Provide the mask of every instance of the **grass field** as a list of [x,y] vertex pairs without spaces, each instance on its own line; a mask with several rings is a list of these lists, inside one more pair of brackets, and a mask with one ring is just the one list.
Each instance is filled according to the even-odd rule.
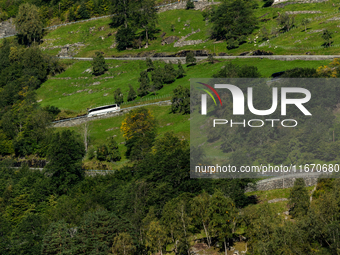
[[[93,56],[95,51],[102,51],[106,56],[119,55],[132,55],[143,54],[147,52],[170,52],[174,53],[183,50],[207,50],[211,53],[219,53],[224,52],[233,55],[238,55],[243,52],[253,51],[259,49],[273,52],[275,54],[281,54],[285,55],[296,54],[304,54],[308,52],[312,54],[337,54],[340,49],[340,36],[337,19],[340,15],[339,9],[340,3],[335,0],[331,0],[321,3],[295,4],[291,4],[281,8],[270,7],[262,8],[263,2],[259,0],[258,3],[259,8],[255,10],[256,15],[260,21],[256,30],[248,38],[248,42],[235,49],[227,50],[225,42],[217,43],[211,40],[201,44],[181,47],[173,47],[173,44],[161,46],[162,39],[171,36],[181,37],[199,29],[199,33],[194,34],[187,38],[187,40],[208,39],[211,26],[209,22],[204,21],[201,11],[189,10],[173,10],[160,13],[158,23],[159,32],[153,36],[156,38],[150,42],[149,48],[145,48],[129,50],[119,52],[114,48],[109,47],[114,44],[116,30],[110,27],[110,18],[103,19],[70,25],[47,31],[44,41],[41,45],[49,54],[56,55],[61,49],[49,49],[53,46],[71,44],[78,42],[84,43],[85,47],[79,47],[75,56],[82,57],[89,57]],[[294,26],[290,31],[283,33],[273,33],[279,29],[277,18],[279,12],[281,14],[287,11],[319,11],[322,13],[310,14],[294,14],[295,20]],[[320,30],[328,28],[333,34],[333,46],[326,48],[322,46],[324,42]],[[260,31],[264,26],[270,34],[270,41],[259,41],[261,37]],[[304,17],[308,17],[311,21],[307,26],[307,30],[300,24]],[[254,40],[257,36],[259,37],[255,43]],[[160,37],[165,33],[164,38]]]
[[[114,102],[113,93],[115,89],[120,88],[126,102],[130,83],[136,91],[139,86],[138,80],[140,72],[146,69],[145,61],[130,61],[108,60],[107,62],[110,68],[108,73],[96,78],[93,75],[83,72],[92,66],[90,61],[76,61],[63,73],[47,80],[37,91],[37,99],[41,100],[41,105],[53,105],[58,107],[63,110],[73,111],[77,114],[86,113],[86,108],[92,108],[97,106],[109,104]],[[190,87],[190,78],[209,78],[226,64],[226,60],[213,64],[203,61],[194,66],[187,67],[183,65],[187,75],[181,79],[177,79],[174,83],[166,85],[154,94],[147,96],[141,99],[139,97],[133,104],[170,99],[174,89],[179,85]],[[231,61],[236,65],[252,65],[257,66],[263,77],[269,77],[273,73],[296,67],[312,67],[316,68],[321,65],[327,64],[331,61],[281,61],[265,59],[238,59]],[[164,62],[157,62],[153,64],[163,66]],[[132,105],[129,104],[121,107]],[[177,69],[176,65],[173,66]]]

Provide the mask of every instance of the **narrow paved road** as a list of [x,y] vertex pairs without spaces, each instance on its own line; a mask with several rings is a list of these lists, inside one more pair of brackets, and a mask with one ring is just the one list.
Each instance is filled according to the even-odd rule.
[[[260,55],[258,56],[216,56],[213,58],[220,59],[227,59],[225,60],[232,59],[246,59],[250,58],[257,59],[262,59],[267,58],[265,59],[282,60],[286,61],[301,60],[308,60],[312,61],[319,60],[332,60],[335,58],[340,58],[340,55]],[[152,57],[149,59],[154,60],[159,60],[175,62],[178,60],[185,61],[186,57]],[[107,57],[104,59],[111,60],[146,60],[146,57]],[[94,59],[93,58],[71,57],[58,57],[61,59],[71,59],[87,61],[91,61]],[[197,61],[203,60],[209,58],[206,56],[196,56]]]

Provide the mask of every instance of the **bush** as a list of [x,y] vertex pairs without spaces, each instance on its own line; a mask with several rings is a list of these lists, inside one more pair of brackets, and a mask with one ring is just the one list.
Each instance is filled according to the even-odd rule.
[[108,156],[108,149],[106,145],[104,144],[102,145],[100,145],[97,149],[97,154],[96,156],[99,161],[106,161],[106,157]]
[[189,9],[194,9],[195,7],[195,6],[192,0],[187,0],[186,7],[187,11]]
[[107,146],[108,151],[107,158],[106,156],[106,161],[114,162],[119,161],[121,160],[121,156],[119,151],[117,142],[115,141],[114,137],[110,137],[108,143],[108,148]]
[[180,60],[178,60],[178,67],[177,74],[177,78],[181,78],[184,77],[185,72],[183,68]]
[[118,30],[116,35],[117,49],[120,51],[124,50],[129,47],[132,47],[135,37],[135,32],[132,28],[128,27],[127,28],[123,27],[120,27]]
[[88,12],[85,4],[83,3],[82,3],[77,12],[77,14],[80,20],[81,19],[89,19],[90,17],[90,16],[89,12]]
[[93,74],[97,76],[102,74],[109,69],[108,68],[108,67],[103,56],[101,52],[95,52],[96,56],[93,59],[92,64],[93,70]]
[[120,88],[119,88],[115,90],[114,93],[114,99],[116,104],[120,105],[124,102],[123,95]]
[[286,70],[284,74],[280,77],[285,78],[307,78],[316,77],[317,75],[316,69],[312,68],[295,68],[287,70]]
[[210,64],[214,64],[214,58],[212,54],[209,54],[208,57],[208,61]]
[[264,0],[264,4],[263,7],[270,7],[274,2],[274,0]]
[[173,83],[176,79],[177,75],[177,73],[174,68],[172,64],[173,63],[167,63],[164,68],[164,75],[163,82],[167,84]]
[[139,97],[142,97],[148,94],[149,93],[150,85],[150,80],[146,71],[142,71],[140,74],[140,77],[138,81],[140,82],[140,87],[139,87],[137,92]]
[[132,84],[129,84],[129,88],[130,88],[127,99],[128,103],[130,101],[136,100],[134,99],[138,96],[137,95],[135,91],[131,85]]
[[190,90],[179,85],[178,87],[173,90],[174,95],[173,96],[171,101],[172,101],[171,111],[172,113],[176,113],[189,114],[190,112]]
[[194,54],[193,52],[189,52],[186,56],[186,63],[187,65],[191,65],[196,64],[196,57],[195,59]]
[[88,149],[87,153],[87,157],[89,160],[93,160],[91,159],[95,158],[95,148],[92,146],[91,145]]

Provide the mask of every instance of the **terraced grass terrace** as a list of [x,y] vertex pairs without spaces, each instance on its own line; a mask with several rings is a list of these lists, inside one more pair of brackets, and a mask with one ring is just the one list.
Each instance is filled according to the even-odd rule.
[[[300,3],[291,1],[265,8],[262,7],[264,2],[259,0],[258,5],[259,8],[255,10],[256,14],[260,21],[256,30],[247,38],[247,42],[235,49],[227,50],[225,41],[217,42],[209,39],[211,26],[210,21],[205,21],[200,10],[172,10],[160,13],[158,24],[159,32],[155,34],[148,48],[134,49],[119,52],[114,46],[116,29],[110,27],[110,18],[96,20],[60,27],[54,30],[48,30],[43,42],[40,47],[50,54],[57,55],[61,47],[68,44],[81,43],[85,46],[74,47],[72,55],[79,57],[92,57],[95,51],[101,51],[107,56],[138,55],[145,55],[157,53],[175,53],[182,50],[205,50],[211,53],[218,54],[222,52],[231,55],[239,55],[240,53],[249,52],[256,50],[261,50],[270,51],[277,55],[304,54],[338,54],[340,47],[340,36],[338,24],[340,17],[339,7],[340,3],[335,0],[330,0],[326,2],[316,3]],[[199,44],[180,47],[174,47],[174,43],[162,45],[162,40],[170,36],[176,36],[179,38],[188,34],[199,29],[201,31],[192,35],[185,40],[196,40],[200,39],[207,42]],[[286,12],[293,12],[295,19],[294,26],[287,32],[280,32],[280,28],[277,23],[277,17]],[[323,47],[324,42],[321,36],[323,29],[329,29],[333,34],[333,42],[331,47]],[[269,34],[269,40],[261,41],[261,30],[264,26]],[[309,18],[310,22],[305,31],[305,27],[301,23],[303,18]],[[300,11],[313,11],[318,13],[297,13]]]

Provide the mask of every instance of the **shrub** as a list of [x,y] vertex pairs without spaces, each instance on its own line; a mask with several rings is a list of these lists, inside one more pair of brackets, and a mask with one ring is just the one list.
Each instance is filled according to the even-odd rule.
[[189,9],[194,9],[195,7],[195,6],[192,0],[187,0],[186,7],[187,11]]
[[95,52],[96,56],[93,59],[92,64],[93,70],[93,74],[97,76],[102,74],[109,69],[108,68],[108,67],[103,56],[101,52]]

